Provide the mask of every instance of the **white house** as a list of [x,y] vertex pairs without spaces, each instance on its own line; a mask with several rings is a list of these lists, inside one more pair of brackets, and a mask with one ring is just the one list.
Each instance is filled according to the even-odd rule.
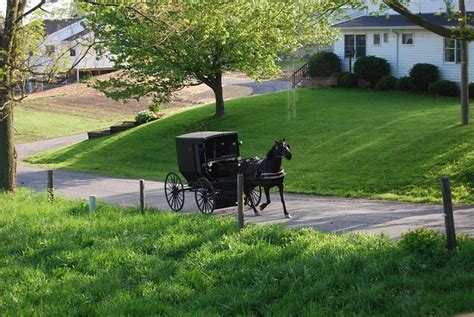
[[[45,38],[42,44],[42,49],[45,53],[42,61],[39,65],[48,64],[48,58],[50,60],[60,55],[65,57],[60,60],[65,63],[64,68],[72,68],[72,72],[68,81],[78,81],[82,76],[91,74],[94,75],[110,72],[115,70],[114,65],[106,55],[99,57],[93,48],[89,48],[89,44],[92,43],[93,35],[91,31],[84,28],[83,23],[84,19],[75,18],[73,19],[49,20],[44,20],[45,34]],[[45,85],[34,85],[30,83],[28,91],[42,90]]]
[[[460,54],[459,43],[452,39],[444,38],[407,21],[404,17],[392,11],[388,12],[384,15],[377,15],[378,5],[370,4],[361,16],[339,23],[333,26],[340,30],[340,35],[334,46],[334,51],[340,58],[345,71],[349,71],[349,60],[353,63],[358,57],[371,55],[381,57],[387,60],[391,67],[391,73],[396,77],[406,76],[414,64],[421,63],[429,63],[438,66],[441,78],[453,81],[460,82]],[[454,21],[449,21],[446,15],[446,2],[442,0],[421,0],[410,3],[410,9],[426,19],[435,23],[449,27],[456,25]],[[469,61],[474,61],[474,43],[469,43]],[[469,77],[474,80],[474,65],[472,62],[469,66]],[[466,0],[467,9],[474,9],[474,0]]]

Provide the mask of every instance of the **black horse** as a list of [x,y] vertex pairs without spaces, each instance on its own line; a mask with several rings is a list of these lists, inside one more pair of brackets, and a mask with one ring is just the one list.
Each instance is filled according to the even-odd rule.
[[244,191],[247,203],[249,202],[255,213],[258,217],[259,213],[255,206],[250,194],[257,186],[262,186],[264,190],[266,198],[266,202],[260,205],[260,210],[263,211],[270,203],[270,189],[276,186],[278,187],[284,212],[285,218],[291,218],[290,214],[287,211],[284,199],[284,181],[285,173],[282,167],[282,157],[286,158],[287,160],[291,160],[292,156],[290,149],[290,145],[284,140],[276,141],[264,159],[252,158],[243,160],[241,168],[244,175]]

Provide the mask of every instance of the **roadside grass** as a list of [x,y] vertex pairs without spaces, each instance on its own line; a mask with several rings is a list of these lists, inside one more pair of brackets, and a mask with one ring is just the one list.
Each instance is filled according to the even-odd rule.
[[291,145],[293,160],[283,162],[287,174],[286,189],[293,192],[352,197],[361,197],[422,202],[441,202],[440,177],[448,174],[452,179],[454,202],[459,203],[474,203],[474,150],[472,146],[474,137],[474,126],[460,127],[459,122],[459,102],[457,98],[435,97],[402,93],[344,89],[299,89],[290,91],[237,99],[226,102],[226,115],[221,120],[213,117],[214,108],[213,104],[177,114],[112,137],[84,142],[62,149],[29,158],[26,162],[49,167],[112,175],[153,179],[164,179],[168,171],[177,171],[175,136],[189,132],[204,130],[237,130],[244,142],[241,147],[242,157],[264,156],[275,140],[286,137]]
[[79,116],[28,110],[18,106],[15,110],[15,118],[14,122],[15,132],[15,141],[20,143],[36,141],[51,138],[71,135],[96,129],[104,128],[121,121],[121,118],[98,119]]
[[445,238],[431,231],[419,230],[407,234],[399,241],[390,240],[382,236],[326,234],[309,229],[291,229],[280,226],[248,226],[239,233],[232,218],[183,215],[165,212],[148,212],[143,218],[136,209],[99,204],[97,212],[89,213],[84,202],[58,199],[49,204],[43,195],[34,195],[24,189],[14,194],[0,194],[0,315],[13,316],[141,315],[206,316],[229,315],[313,316],[318,315],[430,316],[445,316],[474,310],[474,239],[460,237],[458,251],[450,255],[445,249]]

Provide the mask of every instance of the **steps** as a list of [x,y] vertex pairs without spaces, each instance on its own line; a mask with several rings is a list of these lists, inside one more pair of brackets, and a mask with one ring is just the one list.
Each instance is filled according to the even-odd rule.
[[108,129],[88,132],[88,139],[93,139],[98,138],[125,131],[132,128],[136,126],[136,123],[133,121],[125,121],[120,124],[114,125],[112,126]]

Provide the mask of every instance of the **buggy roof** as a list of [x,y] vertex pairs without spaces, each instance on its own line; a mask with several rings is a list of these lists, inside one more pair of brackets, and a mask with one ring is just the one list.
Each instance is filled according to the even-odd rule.
[[238,136],[238,133],[234,131],[203,131],[199,132],[195,132],[182,135],[176,137],[176,139],[202,141],[224,136]]

